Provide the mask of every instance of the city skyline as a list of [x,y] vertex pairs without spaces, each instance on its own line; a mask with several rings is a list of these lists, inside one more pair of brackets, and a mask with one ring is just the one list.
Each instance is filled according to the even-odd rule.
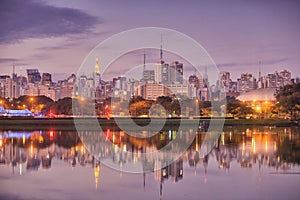
[[[155,100],[158,96],[182,95],[189,98],[197,98],[203,101],[210,100],[215,95],[212,93],[218,93],[222,91],[228,96],[238,97],[244,93],[258,89],[271,88],[274,96],[276,90],[282,86],[294,84],[299,82],[299,77],[294,77],[288,70],[284,69],[266,74],[259,72],[258,77],[252,74],[247,72],[242,73],[237,79],[232,79],[230,71],[220,71],[215,83],[208,80],[206,68],[204,74],[200,74],[195,69],[194,73],[185,70],[185,66],[179,61],[168,63],[161,60],[156,63],[153,69],[146,68],[146,56],[144,53],[144,63],[141,75],[128,76],[118,75],[108,80],[102,79],[102,75],[99,69],[99,60],[97,56],[95,60],[94,72],[90,74],[85,73],[81,74],[71,74],[58,81],[53,81],[51,73],[45,72],[40,72],[39,69],[26,69],[26,75],[16,73],[14,67],[12,75],[4,75],[0,74],[0,97],[9,98],[17,98],[24,95],[31,96],[39,96],[44,95],[54,100],[62,99],[66,97],[79,98],[77,97],[101,99],[112,96],[127,99],[137,96],[141,96],[146,99]],[[218,98],[222,98],[222,94],[217,94]]]
[[[56,81],[76,72],[86,55],[100,42],[114,34],[133,28],[148,26],[154,26],[170,28],[184,33],[193,38],[206,49],[218,66],[220,71],[230,71],[233,79],[237,78],[245,69],[256,77],[259,70],[259,60],[261,64],[261,73],[265,74],[287,68],[295,77],[299,76],[298,66],[300,61],[298,56],[300,51],[298,44],[299,38],[297,32],[299,32],[299,3],[294,1],[285,2],[279,1],[225,2],[201,2],[191,1],[185,4],[178,2],[169,3],[165,2],[145,2],[133,1],[126,5],[116,2],[106,2],[90,1],[86,3],[77,0],[71,5],[66,1],[37,2],[33,1],[22,2],[12,1],[3,3],[3,12],[0,47],[0,74],[11,74],[13,64],[19,71],[29,68],[38,68],[42,71],[51,73]],[[159,54],[147,55],[147,60],[155,62],[159,58]],[[22,18],[11,13],[23,13]],[[38,18],[48,20],[42,23]],[[59,17],[54,17],[51,13],[55,13]],[[142,62],[142,53],[138,59]],[[125,65],[131,65],[130,60]],[[40,12],[31,12],[38,9]],[[174,61],[166,58],[168,62]],[[158,49],[160,41],[157,42]],[[26,13],[30,13],[29,17]],[[99,57],[101,63],[101,55]]]
[[300,165],[300,0],[226,0],[171,0],[113,0],[1,0],[0,15],[0,174],[1,180],[0,199],[133,199],[151,200],[156,199],[262,199],[299,199],[298,192]]

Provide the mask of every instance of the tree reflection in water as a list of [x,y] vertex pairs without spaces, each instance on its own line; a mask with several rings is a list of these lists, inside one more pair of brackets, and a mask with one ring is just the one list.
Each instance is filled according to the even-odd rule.
[[[99,158],[111,158],[111,162],[118,164],[121,168],[134,162],[138,162],[142,163],[144,180],[143,184],[146,185],[145,180],[146,172],[153,172],[155,178],[160,185],[161,194],[162,196],[162,184],[167,180],[177,182],[183,179],[185,169],[192,168],[197,175],[197,169],[204,168],[204,182],[209,175],[209,160],[214,159],[220,170],[229,171],[232,163],[238,163],[241,168],[251,168],[258,165],[259,174],[262,165],[269,168],[273,168],[275,172],[283,173],[300,164],[300,136],[297,128],[252,127],[244,128],[239,128],[225,127],[224,130],[212,151],[202,159],[199,155],[199,152],[206,133],[198,130],[194,141],[181,157],[174,162],[166,160],[163,161],[148,157],[145,157],[145,153],[158,150],[180,135],[185,133],[179,133],[175,131],[164,131],[149,138],[139,139],[131,136],[121,131],[106,130],[104,134],[100,135],[95,132],[88,132],[90,141],[97,141],[97,137],[104,137],[108,141],[107,145],[113,145],[119,147],[110,152],[106,146],[100,145],[96,142],[87,144],[95,144],[87,148],[99,153]],[[26,165],[26,170],[37,170],[41,167],[45,169],[51,168],[51,164],[53,159],[61,160],[66,163],[71,167],[82,166],[92,166],[95,178],[95,183],[97,188],[101,164],[86,148],[75,131],[59,131],[49,130],[47,131],[19,132],[4,131],[6,132],[0,132],[0,163],[12,168],[14,174],[16,170],[21,174],[25,172],[23,169]]]

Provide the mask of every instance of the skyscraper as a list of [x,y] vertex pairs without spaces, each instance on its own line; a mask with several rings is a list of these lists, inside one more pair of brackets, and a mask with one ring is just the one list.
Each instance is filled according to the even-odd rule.
[[283,81],[283,85],[287,85],[291,80],[291,72],[287,71],[288,70],[284,70],[280,72],[279,75],[282,79]]
[[144,59],[143,72],[143,76],[142,81],[146,82],[147,83],[154,83],[155,79],[155,74],[154,70],[147,70],[146,67],[146,55],[144,52]]
[[27,73],[28,83],[39,83],[41,80],[41,76],[38,70],[39,69],[27,69]]
[[96,58],[95,65],[95,69],[93,74],[94,84],[94,85],[95,90],[98,86],[100,82],[101,77],[99,65],[99,60],[97,56]]
[[182,84],[183,82],[183,64],[178,62],[179,61],[175,61],[171,63],[169,68],[170,78],[169,82],[172,83],[177,83]]
[[159,84],[161,83],[166,84],[164,83],[169,83],[170,77],[169,69],[169,65],[163,61],[163,53],[162,44],[162,40],[161,38],[160,53],[160,59],[155,65],[155,83]]
[[42,76],[42,85],[49,86],[53,85],[52,84],[52,78],[50,73],[43,73]]
[[220,88],[219,89],[224,87],[225,91],[225,92],[229,92],[229,88],[231,80],[230,77],[230,73],[226,71],[223,71],[219,72],[219,78],[220,84],[219,82],[220,86],[219,86]]
[[253,78],[252,74],[248,73],[243,73],[245,74],[241,74],[241,78],[238,79],[238,88],[239,92],[246,92],[250,90],[255,89],[254,86],[255,88],[255,81],[256,83],[254,76]]

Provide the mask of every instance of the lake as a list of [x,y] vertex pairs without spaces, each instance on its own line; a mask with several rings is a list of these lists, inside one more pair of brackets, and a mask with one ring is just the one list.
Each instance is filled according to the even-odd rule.
[[[166,130],[150,136],[147,131],[136,133],[146,137],[137,138],[128,133],[120,131],[106,129],[103,133],[88,131],[84,132],[52,130],[18,131],[0,131],[0,199],[113,199],[219,199],[279,199],[299,199],[300,171],[300,140],[299,127],[239,126],[232,127],[227,126],[223,130],[213,149],[206,156],[201,156],[200,150],[208,133],[202,130],[189,130],[181,132],[174,130]],[[153,152],[163,147],[178,138],[185,138],[188,133],[195,136],[187,147],[174,162],[163,158],[152,156],[145,156],[145,152]],[[137,167],[137,173],[128,173],[133,167]],[[99,137],[103,139],[104,143],[99,142]]]

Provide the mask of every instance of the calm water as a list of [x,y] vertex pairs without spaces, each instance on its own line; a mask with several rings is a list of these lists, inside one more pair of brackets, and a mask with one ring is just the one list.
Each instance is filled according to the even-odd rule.
[[[0,199],[136,199],[270,199],[300,199],[299,187],[300,183],[300,137],[299,130],[295,128],[251,127],[232,128],[226,127],[214,149],[204,158],[199,158],[199,150],[206,134],[197,130],[196,138],[190,147],[179,159],[160,170],[154,171],[157,160],[148,160],[144,167],[147,173],[131,174],[120,171],[114,170],[97,161],[86,149],[75,131],[69,131],[39,130],[31,132],[0,131]],[[105,134],[106,139],[112,142],[113,146],[120,147],[121,151],[117,149],[111,152],[102,147],[102,155],[110,154],[113,162],[122,168],[141,161],[140,152],[151,149],[158,149],[180,135],[174,131],[166,131],[152,137],[148,140],[142,139],[135,139],[124,133],[107,130]],[[94,131],[87,134],[98,135]]]

